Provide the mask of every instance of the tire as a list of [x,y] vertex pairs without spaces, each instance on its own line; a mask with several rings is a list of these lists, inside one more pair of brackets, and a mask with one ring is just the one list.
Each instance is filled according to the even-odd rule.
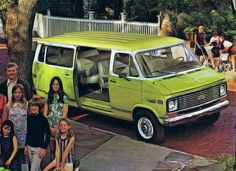
[[153,143],[158,144],[164,141],[165,137],[165,129],[158,121],[153,115],[151,112],[145,110],[141,110],[137,112],[135,118],[135,126],[138,136],[142,139],[149,142]]
[[203,123],[208,125],[212,125],[218,120],[220,116],[220,112],[216,112],[218,113],[211,114],[213,115],[205,116],[201,119],[203,119]]

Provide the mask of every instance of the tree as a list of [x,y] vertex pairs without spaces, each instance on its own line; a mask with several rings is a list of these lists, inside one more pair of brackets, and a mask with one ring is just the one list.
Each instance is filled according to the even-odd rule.
[[125,10],[127,14],[127,19],[131,21],[152,22],[157,22],[158,8],[157,10],[158,5],[158,1],[148,0],[129,0],[126,2],[125,9]]
[[32,35],[33,23],[35,15],[37,2],[39,0],[8,0],[6,16],[6,31],[8,51],[8,56],[10,61],[13,61],[17,63],[19,67],[19,77],[24,80],[28,80],[31,84],[31,76],[32,54]]

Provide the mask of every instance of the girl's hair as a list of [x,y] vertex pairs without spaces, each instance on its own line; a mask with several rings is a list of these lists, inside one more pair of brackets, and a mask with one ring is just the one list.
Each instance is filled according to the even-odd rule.
[[[68,131],[67,136],[71,137],[74,136],[74,132],[71,124],[67,118],[61,118],[59,121],[58,125],[60,125],[61,122],[64,121],[70,126],[71,126]],[[57,138],[60,138],[61,136],[60,128],[58,134]]]
[[16,102],[14,95],[14,92],[19,88],[20,89],[22,93],[22,97],[20,98],[20,102],[24,103],[25,106],[27,103],[24,93],[24,88],[22,84],[17,84],[13,86],[15,87],[12,88],[12,97],[11,102],[14,103]]
[[219,37],[224,40],[225,40],[225,37],[222,35],[219,36]]
[[38,106],[39,108],[38,112],[40,113],[38,114],[41,114],[41,110],[42,108],[41,103],[39,98],[35,98],[35,97],[31,99],[28,103],[28,114],[31,115],[32,115],[31,110],[30,112],[30,107],[34,105]]
[[3,127],[7,125],[8,126],[12,129],[11,130],[9,134],[10,137],[13,137],[15,135],[14,130],[14,125],[12,121],[10,120],[5,120],[2,125],[1,129],[2,135],[3,133]]
[[58,102],[64,103],[64,95],[66,95],[66,93],[64,92],[62,80],[61,81],[60,77],[56,76],[52,78],[50,82],[48,96],[47,103],[50,104],[51,104],[53,100],[53,96],[55,92],[53,90],[53,84],[55,80],[57,80],[59,84],[59,89],[58,93],[59,97]]

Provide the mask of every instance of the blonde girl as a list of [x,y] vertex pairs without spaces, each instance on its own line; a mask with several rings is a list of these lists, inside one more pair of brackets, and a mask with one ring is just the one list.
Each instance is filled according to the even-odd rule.
[[53,168],[55,168],[55,170],[66,171],[72,171],[73,169],[73,157],[75,140],[74,131],[73,133],[72,127],[70,123],[66,118],[62,118],[59,122],[59,131],[57,135],[55,140],[56,142],[56,151],[55,153],[56,159],[51,162],[44,170],[45,171],[47,171]]

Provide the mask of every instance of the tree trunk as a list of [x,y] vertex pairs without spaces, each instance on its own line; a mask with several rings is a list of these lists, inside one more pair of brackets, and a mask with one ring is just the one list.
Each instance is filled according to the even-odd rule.
[[171,35],[173,31],[172,24],[170,20],[170,17],[168,13],[166,13],[162,12],[161,15],[162,19],[163,17],[161,24],[161,28],[160,35],[163,36],[167,36]]
[[35,9],[37,1],[38,0],[20,0],[18,4],[10,4],[8,7],[6,15],[6,33],[7,37],[8,55],[9,60],[17,63],[19,68],[19,77],[23,80],[28,80],[30,84],[31,83],[32,83],[31,71],[32,61],[33,60],[32,53],[32,32],[35,13]]

